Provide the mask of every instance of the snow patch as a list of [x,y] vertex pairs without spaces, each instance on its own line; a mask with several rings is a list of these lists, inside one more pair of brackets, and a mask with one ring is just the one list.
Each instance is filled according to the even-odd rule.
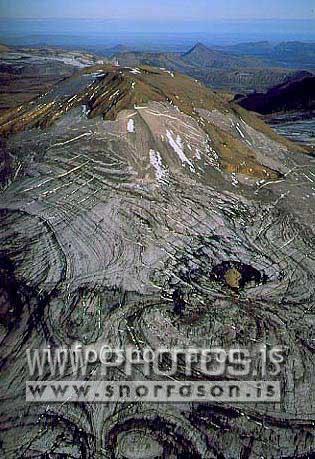
[[133,119],[129,119],[127,126],[127,128],[128,132],[133,133],[135,132],[135,124]]
[[233,186],[237,186],[239,183],[238,179],[237,178],[235,173],[233,173],[231,174],[232,178],[232,184]]
[[172,79],[173,78],[175,77],[174,73],[169,70],[165,70],[163,71],[171,75]]
[[195,172],[195,168],[193,164],[186,156],[184,152],[183,147],[182,141],[179,135],[177,135],[176,140],[172,137],[172,134],[168,129],[166,133],[169,143],[178,156],[183,165],[188,164],[190,168],[191,172]]
[[107,75],[102,72],[104,71],[99,70],[98,71],[91,73],[87,73],[82,76],[88,77],[97,78],[98,78],[106,76]]
[[166,169],[163,164],[161,156],[159,152],[151,149],[149,153],[150,155],[150,162],[153,167],[155,171],[156,178],[158,182],[163,182],[167,175]]
[[88,105],[83,104],[85,105],[82,105],[82,109],[83,115],[88,116],[88,115],[90,112],[90,111],[87,106]]
[[195,152],[195,157],[199,160],[201,160],[201,157],[199,149],[196,149]]

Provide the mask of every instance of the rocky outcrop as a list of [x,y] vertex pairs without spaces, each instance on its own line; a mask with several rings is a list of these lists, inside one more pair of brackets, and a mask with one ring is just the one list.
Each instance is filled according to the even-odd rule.
[[[2,457],[145,458],[155,457],[204,458],[306,457],[314,452],[314,211],[313,186],[315,171],[313,159],[302,148],[279,137],[253,115],[225,101],[196,82],[180,75],[152,68],[94,67],[66,80],[45,95],[2,116],[0,122],[8,165],[0,201],[1,223],[0,303],[2,384],[5,389],[1,402]],[[283,347],[285,356],[279,377],[282,389],[282,403],[131,403],[26,403],[25,382],[29,379],[24,350],[45,347],[71,346],[78,341],[89,346],[104,344],[121,348],[130,345],[138,347],[246,347],[253,351],[260,345]],[[90,363],[86,379],[100,379],[99,366]],[[106,377],[113,381],[124,380],[126,374],[113,368]],[[174,380],[185,381],[184,367],[181,363]],[[260,371],[260,361],[253,360],[253,369]],[[201,380],[197,367],[191,379]],[[140,367],[136,378],[146,378]],[[48,378],[47,367],[42,378]],[[68,372],[66,380],[74,377]]]

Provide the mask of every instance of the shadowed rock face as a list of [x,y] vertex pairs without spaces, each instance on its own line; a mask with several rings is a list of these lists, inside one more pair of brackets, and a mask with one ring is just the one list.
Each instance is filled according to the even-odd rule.
[[307,72],[302,72],[297,74],[296,80],[291,81],[289,78],[287,82],[269,89],[266,93],[258,93],[249,95],[238,100],[238,102],[243,108],[263,114],[268,114],[278,112],[301,111],[310,112],[315,109],[315,76]]
[[[2,176],[0,292],[2,344],[2,378],[5,391],[1,404],[2,456],[6,458],[130,458],[205,458],[306,457],[314,448],[314,192],[315,160],[304,153],[302,148],[282,140],[252,116],[229,105],[192,80],[153,69],[106,69],[79,74],[56,88],[46,96],[1,118],[1,130],[6,137],[2,155],[11,159]],[[30,404],[25,402],[25,381],[29,379],[25,358],[25,349],[43,347],[47,342],[54,346],[70,346],[78,341],[87,344],[107,343],[113,347],[136,346],[246,347],[254,350],[259,344],[284,346],[285,361],[281,371],[282,404],[261,403],[231,404],[208,403]],[[124,381],[124,375],[113,369],[110,379]],[[91,364],[88,377],[93,378],[98,369]],[[182,368],[175,379],[184,379]]]

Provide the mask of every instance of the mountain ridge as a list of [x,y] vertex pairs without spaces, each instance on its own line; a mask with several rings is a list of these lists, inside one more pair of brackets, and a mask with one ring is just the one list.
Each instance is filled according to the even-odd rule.
[[[41,136],[40,132],[58,132],[58,126],[69,125],[70,132],[73,121],[81,126],[73,140],[92,135],[95,129],[102,135],[102,128],[110,131],[113,138],[122,136],[122,142],[116,140],[118,151],[126,149],[125,160],[141,175],[141,181],[150,169],[151,181],[155,166],[157,177],[163,177],[166,170],[173,174],[184,173],[205,181],[210,180],[211,170],[218,170],[228,174],[237,184],[236,175],[242,177],[246,176],[252,180],[275,180],[283,175],[286,171],[277,159],[287,151],[308,152],[308,147],[294,144],[277,134],[260,120],[234,103],[230,103],[195,80],[183,75],[165,70],[145,66],[138,68],[98,65],[83,70],[59,83],[47,93],[28,103],[6,112],[0,116],[0,132],[4,138],[12,138],[12,134],[31,136]],[[57,141],[59,146],[73,141],[67,136]],[[152,157],[150,165],[140,166],[147,163],[148,151]],[[158,166],[162,160],[165,170]],[[131,159],[135,154],[137,158],[130,163]]]
[[181,58],[190,64],[198,65],[202,65],[206,67],[215,67],[219,68],[221,67],[226,68],[242,66],[254,66],[260,63],[254,59],[241,59],[224,52],[212,49],[206,46],[203,43],[199,42],[185,53],[181,54]]
[[266,89],[284,81],[293,71],[283,68],[271,68],[261,61],[253,58],[237,56],[228,53],[221,50],[210,49],[201,43],[197,44],[184,53],[171,53],[134,51],[125,53],[119,53],[113,57],[123,66],[136,66],[147,65],[166,68],[172,71],[180,72],[192,77],[200,80],[204,83],[216,89],[221,89],[234,92],[241,92],[245,90],[247,92],[268,90]]

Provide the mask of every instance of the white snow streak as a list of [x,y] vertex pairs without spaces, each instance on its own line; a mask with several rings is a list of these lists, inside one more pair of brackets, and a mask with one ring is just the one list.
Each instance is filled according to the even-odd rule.
[[109,98],[110,100],[114,97],[120,93],[120,90],[118,90],[114,92]]
[[243,132],[241,130],[238,123],[237,122],[236,128],[239,133],[244,140],[245,136]]
[[162,159],[159,152],[151,149],[149,153],[150,155],[150,162],[153,167],[154,167],[157,181],[161,182],[162,180],[163,182],[167,174],[166,171],[165,167],[163,166]]
[[237,186],[239,183],[238,179],[237,178],[235,173],[233,173],[231,174],[232,180],[232,184],[233,186]]
[[87,106],[88,105],[83,104],[85,105],[82,105],[82,109],[83,115],[88,116],[88,115],[90,112],[90,111]]
[[186,156],[183,150],[183,147],[181,139],[179,135],[178,134],[175,141],[173,138],[171,133],[168,129],[167,132],[167,137],[169,142],[171,146],[178,156],[183,165],[188,164],[190,168],[191,172],[195,172],[195,169],[193,164]]
[[175,77],[174,73],[169,70],[165,70],[163,71],[171,75],[172,79],[173,78]]
[[195,152],[195,156],[199,161],[201,158],[201,157],[199,149],[196,149]]

